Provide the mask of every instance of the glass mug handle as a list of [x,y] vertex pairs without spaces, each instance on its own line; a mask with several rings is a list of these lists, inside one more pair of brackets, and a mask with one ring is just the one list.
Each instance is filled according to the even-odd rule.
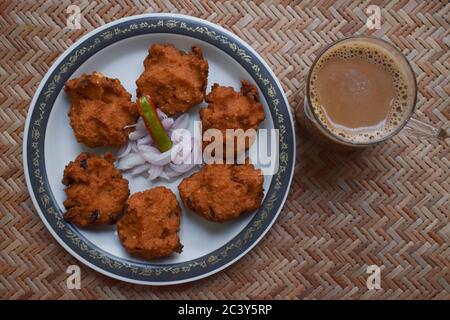
[[426,122],[422,120],[417,119],[418,115],[414,113],[411,118],[407,122],[404,128],[400,132],[400,134],[404,134],[408,136],[413,136],[419,138],[424,138],[433,139],[444,140],[448,137],[448,133],[441,127],[437,127]]
[[[448,133],[441,127],[437,127],[430,124],[424,121],[417,119],[418,115],[413,114],[404,127],[399,133],[404,134],[408,136],[413,136],[419,138],[424,138],[433,139],[444,140],[448,138]],[[316,123],[316,120],[312,114],[308,104],[306,97],[304,100],[304,113],[309,120]]]

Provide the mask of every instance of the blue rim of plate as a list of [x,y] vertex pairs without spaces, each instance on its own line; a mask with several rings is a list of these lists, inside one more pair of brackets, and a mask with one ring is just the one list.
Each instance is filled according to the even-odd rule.
[[[263,236],[273,224],[283,205],[290,187],[295,163],[295,134],[293,121],[286,98],[278,81],[264,61],[251,48],[235,35],[216,25],[200,19],[182,15],[148,14],[118,20],[102,27],[96,32],[92,32],[68,49],[68,54],[55,65],[44,78],[34,98],[29,112],[25,131],[24,152],[24,166],[29,190],[38,212],[49,230],[62,246],[79,260],[98,271],[114,278],[130,282],[145,284],[170,284],[186,282],[205,277],[221,270],[235,262],[251,249]],[[47,123],[56,98],[71,75],[92,55],[112,44],[124,39],[150,33],[165,33],[185,35],[204,41],[222,50],[243,67],[251,76],[268,103],[275,128],[279,129],[279,170],[272,178],[271,184],[262,205],[245,228],[224,246],[202,257],[181,263],[159,265],[136,262],[115,256],[99,248],[86,239],[77,229],[62,218],[63,213],[55,200],[48,181],[45,164],[44,148]]]

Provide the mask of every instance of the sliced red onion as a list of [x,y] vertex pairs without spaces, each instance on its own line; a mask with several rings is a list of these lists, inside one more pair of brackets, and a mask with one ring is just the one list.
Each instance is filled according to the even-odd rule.
[[187,113],[183,113],[185,114],[180,115],[175,121],[172,127],[174,129],[185,129],[188,127],[189,121],[189,116]]
[[137,147],[136,141],[132,141],[130,140],[129,142],[132,152],[137,153],[139,153],[139,149]]
[[169,118],[161,109],[157,108],[156,110],[158,115],[161,120],[168,118]]
[[141,131],[142,130],[146,129],[145,123],[143,118],[141,117],[139,117],[137,122],[136,125],[136,129]]
[[171,128],[174,123],[174,122],[173,118],[165,118],[164,120],[163,118],[161,122],[165,130],[167,130]]
[[121,159],[120,160],[118,164],[117,168],[121,170],[128,170],[137,166],[141,165],[145,163],[145,160],[140,154],[136,153],[129,153],[129,154]]
[[163,167],[161,166],[151,165],[150,169],[148,171],[149,179],[152,180],[153,180],[159,177],[163,171]]
[[136,130],[132,132],[128,135],[129,139],[134,141],[144,137],[148,134],[147,128],[141,129],[136,128]]
[[143,120],[140,116],[135,126],[135,130],[128,135],[129,139],[132,140],[137,140],[147,135],[148,133],[147,129]]
[[138,152],[144,152],[157,154],[161,154],[159,150],[155,147],[150,145],[144,145],[140,144],[142,145],[138,145]]
[[[191,170],[196,165],[195,161],[196,157],[192,151],[195,142],[192,137],[188,142],[184,142],[186,132],[181,131],[174,135],[175,139],[172,136],[172,132],[177,129],[186,129],[189,124],[189,114],[182,114],[175,120],[165,114],[161,110],[157,109],[157,113],[161,120],[163,126],[173,141],[174,145],[171,150],[161,153],[156,147],[153,140],[146,127],[143,119],[140,117],[135,125],[128,126],[136,129],[129,134],[129,141],[119,151],[118,156],[119,162],[117,167],[121,170],[128,170],[133,175],[138,175],[147,172],[149,180],[154,180],[159,178],[165,180],[171,180]],[[177,155],[177,164],[173,162],[172,155]],[[184,163],[190,161],[195,160],[192,163]]]
[[167,152],[162,153],[156,148],[151,146],[145,145],[139,145],[138,147],[140,153],[145,160],[150,163],[156,165],[161,166],[170,163],[171,159],[171,150],[165,151]]
[[163,172],[167,177],[166,181],[167,180],[170,180],[174,178],[179,176],[180,174],[180,173],[170,168],[172,167],[169,166],[165,166]]
[[189,171],[196,165],[194,164],[178,164],[170,163],[169,166],[172,170],[178,172],[180,175]]
[[131,150],[131,146],[129,142],[128,140],[125,144],[120,148],[118,152],[117,157],[119,159],[127,155],[128,155]]
[[159,178],[166,180],[170,180],[172,179],[168,176],[166,172],[162,171],[159,176]]
[[139,165],[130,170],[130,173],[133,175],[137,175],[147,171],[151,168],[151,164],[145,163],[140,165]]
[[137,145],[148,145],[152,144],[152,139],[150,135],[148,135],[144,136],[144,137],[137,140]]

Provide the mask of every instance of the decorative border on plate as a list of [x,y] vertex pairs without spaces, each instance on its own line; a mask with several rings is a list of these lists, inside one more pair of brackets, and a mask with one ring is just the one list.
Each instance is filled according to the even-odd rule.
[[[131,280],[161,283],[187,280],[213,271],[230,263],[249,248],[271,224],[281,206],[288,191],[295,153],[294,133],[287,105],[283,98],[283,94],[268,70],[254,54],[248,50],[240,40],[231,38],[219,29],[197,20],[156,16],[140,17],[119,23],[98,32],[81,43],[57,66],[40,91],[30,118],[30,125],[26,139],[27,159],[31,188],[42,212],[49,225],[56,233],[76,254],[97,267],[115,275]],[[82,236],[78,230],[64,220],[55,200],[49,185],[45,168],[44,148],[47,123],[54,103],[64,84],[78,67],[94,54],[115,42],[131,37],[150,33],[172,33],[185,35],[208,42],[227,53],[246,69],[257,83],[270,108],[275,128],[279,129],[280,142],[279,159],[279,171],[272,177],[272,182],[262,205],[247,226],[227,244],[213,252],[197,259],[177,264],[159,265],[140,263],[116,257],[95,246]]]

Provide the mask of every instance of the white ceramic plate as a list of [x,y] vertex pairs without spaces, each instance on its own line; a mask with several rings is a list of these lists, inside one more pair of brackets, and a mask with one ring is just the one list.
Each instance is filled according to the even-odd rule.
[[[27,184],[37,211],[52,234],[65,249],[82,262],[96,270],[112,277],[126,281],[144,284],[172,284],[190,281],[210,275],[235,262],[253,247],[268,230],[275,220],[285,200],[292,177],[295,159],[295,138],[293,124],[286,97],[276,77],[259,55],[238,37],[222,28],[209,22],[188,16],[168,14],[149,14],[126,18],[110,23],[90,32],[68,49],[53,65],[43,79],[31,104],[26,123],[24,145],[24,164]],[[128,254],[121,245],[114,226],[93,230],[82,230],[63,220],[64,186],[61,182],[64,167],[82,151],[102,153],[107,149],[89,149],[76,142],[68,117],[69,103],[63,88],[65,82],[83,73],[100,72],[109,77],[119,78],[126,89],[135,96],[136,88],[135,81],[143,71],[143,61],[147,54],[149,46],[154,43],[170,43],[187,52],[194,45],[201,47],[209,64],[208,93],[213,83],[234,87],[238,91],[242,80],[248,80],[259,88],[261,101],[266,112],[266,120],[261,124],[261,128],[280,128],[279,169],[275,175],[266,175],[264,184],[265,198],[262,206],[258,211],[235,220],[220,224],[209,222],[183,207],[180,237],[184,247],[182,253],[152,262],[141,260]],[[171,188],[178,196],[177,187],[182,177],[169,183],[164,181],[152,182],[145,178],[124,174],[130,183],[130,193],[161,185]],[[191,120],[199,120],[198,109],[205,107],[204,103],[190,110]]]

